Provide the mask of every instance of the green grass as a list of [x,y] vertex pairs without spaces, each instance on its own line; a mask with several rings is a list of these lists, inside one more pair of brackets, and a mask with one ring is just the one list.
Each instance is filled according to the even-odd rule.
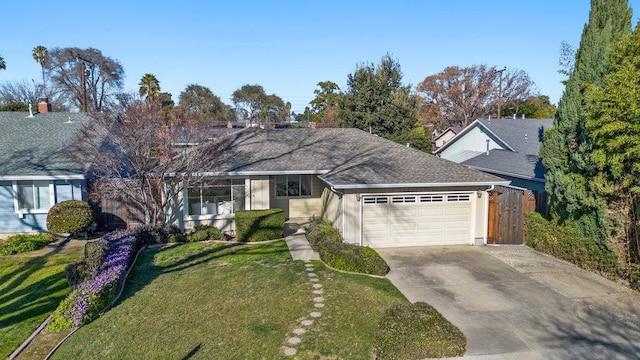
[[[119,303],[95,321],[80,329],[55,353],[54,358],[112,359],[131,358],[160,359],[215,359],[282,358],[280,349],[296,327],[314,310],[312,289],[302,261],[292,261],[284,241],[271,244],[239,245],[193,243],[155,250],[147,250],[142,255]],[[407,300],[385,279],[377,279],[334,272],[315,262],[318,276],[324,286],[325,307],[321,309],[322,315],[301,337],[302,343],[297,346],[299,358],[329,358],[370,359],[373,335],[380,319],[388,307]]]
[[64,269],[67,264],[76,260],[76,256],[51,255],[35,257],[21,256],[0,256],[0,358],[5,358],[22,343],[57,306],[60,301],[70,292],[64,273]]

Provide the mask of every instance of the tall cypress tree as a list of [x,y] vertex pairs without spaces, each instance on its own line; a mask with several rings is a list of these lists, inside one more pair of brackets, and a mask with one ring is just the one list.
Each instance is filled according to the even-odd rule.
[[631,33],[631,10],[628,6],[628,0],[592,0],[588,23],[584,27],[579,47],[576,53],[574,68],[569,77],[554,120],[554,127],[547,132],[540,153],[543,164],[547,170],[545,187],[549,195],[550,206],[553,214],[561,223],[566,221],[579,225],[588,236],[596,236],[602,240],[606,239],[608,233],[605,219],[606,207],[606,200],[598,195],[594,181],[598,170],[591,158],[591,147],[586,126],[586,111],[584,103],[584,92],[587,85],[591,84],[602,86],[604,76],[611,71],[610,54],[614,42],[621,37]]

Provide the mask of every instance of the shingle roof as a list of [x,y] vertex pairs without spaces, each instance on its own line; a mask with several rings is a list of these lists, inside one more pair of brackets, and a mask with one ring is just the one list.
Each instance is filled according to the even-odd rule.
[[539,120],[535,119],[478,119],[480,123],[508,144],[515,151],[503,150],[491,150],[487,156],[485,152],[461,163],[476,168],[506,175],[511,175],[531,179],[544,180],[544,168],[538,155],[539,149],[542,142],[544,130],[549,128],[554,124],[552,119]]
[[69,151],[69,144],[78,129],[90,118],[82,113],[45,113],[35,114],[31,119],[26,112],[0,112],[0,177],[43,176],[58,176],[85,175],[88,166],[78,164],[65,156]]
[[304,173],[320,173],[322,179],[337,188],[354,187],[381,187],[462,185],[502,183],[504,180],[387,140],[357,129],[327,128],[325,129],[275,129],[271,130],[247,129],[231,135],[219,162],[220,166],[210,172],[247,174]]

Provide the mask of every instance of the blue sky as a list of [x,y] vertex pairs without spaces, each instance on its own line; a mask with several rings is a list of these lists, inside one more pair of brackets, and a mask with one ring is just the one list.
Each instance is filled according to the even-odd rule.
[[[524,70],[529,73],[541,93],[557,103],[562,93],[561,76],[557,73],[560,44],[563,40],[577,46],[588,15],[590,0],[497,0],[349,1],[345,0],[301,1],[132,1],[122,0],[100,1],[35,1],[26,2],[11,1],[2,5],[4,15],[0,25],[0,52],[7,64],[7,69],[0,72],[0,82],[40,79],[40,68],[31,57],[31,49],[39,44],[48,47],[94,47],[123,64],[126,73],[125,91],[137,91],[140,78],[146,73],[156,74],[163,91],[171,92],[176,103],[179,93],[189,84],[196,83],[208,87],[230,105],[230,94],[244,84],[261,84],[269,94],[273,93],[292,103],[294,112],[302,112],[311,99],[319,81],[332,81],[345,88],[347,75],[361,62],[377,62],[388,52],[402,65],[405,82],[415,86],[426,77],[453,65],[466,66],[478,64]],[[630,6],[640,9],[640,0],[630,0]],[[633,23],[640,17],[634,12]]]

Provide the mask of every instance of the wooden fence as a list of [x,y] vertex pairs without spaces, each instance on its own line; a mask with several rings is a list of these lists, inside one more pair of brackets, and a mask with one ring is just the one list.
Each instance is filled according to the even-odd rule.
[[[488,233],[487,244],[523,244],[525,240],[524,233],[524,214],[528,212],[537,211],[543,206],[542,201],[542,197],[531,191],[504,186],[496,186],[494,191],[489,192]],[[544,207],[546,207],[546,200],[544,200]]]

